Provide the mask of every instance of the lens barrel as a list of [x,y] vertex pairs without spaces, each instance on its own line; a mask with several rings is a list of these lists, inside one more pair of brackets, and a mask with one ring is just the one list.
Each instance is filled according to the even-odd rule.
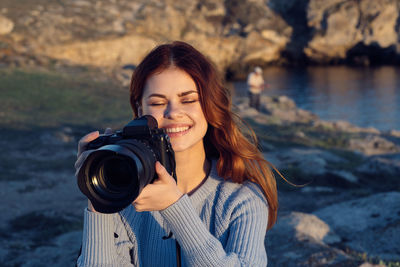
[[89,155],[80,169],[77,176],[79,189],[88,197],[96,211],[103,213],[114,213],[122,210],[132,203],[140,193],[143,188],[154,180],[155,174],[154,166],[157,159],[153,150],[145,143],[135,139],[126,139],[110,145],[106,145],[95,150]]

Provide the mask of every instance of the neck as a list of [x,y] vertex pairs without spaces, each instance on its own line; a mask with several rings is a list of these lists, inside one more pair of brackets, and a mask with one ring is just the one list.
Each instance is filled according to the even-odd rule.
[[178,187],[183,193],[187,193],[191,191],[199,185],[203,180],[206,176],[210,167],[210,163],[206,160],[204,148],[201,153],[179,152],[175,153],[176,171],[178,183],[177,182]]

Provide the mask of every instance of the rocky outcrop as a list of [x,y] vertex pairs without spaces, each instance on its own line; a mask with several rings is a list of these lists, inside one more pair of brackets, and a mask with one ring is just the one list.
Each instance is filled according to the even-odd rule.
[[291,212],[280,217],[277,223],[272,230],[267,233],[266,245],[269,258],[268,266],[333,266],[344,266],[349,262],[353,260],[352,257],[340,250],[328,245],[340,241],[340,237],[336,235],[329,225],[324,222],[314,215],[298,212]]
[[[244,117],[256,115],[265,115],[264,118],[268,120],[263,122],[274,122],[283,124],[300,123],[311,123],[318,120],[318,116],[307,111],[302,109],[297,108],[295,102],[291,99],[285,96],[270,97],[268,96],[262,95],[260,101],[261,114],[257,112],[248,106],[248,98],[242,98],[236,100],[236,106]],[[261,116],[255,116],[255,118],[261,119]]]
[[300,185],[310,183],[308,187],[304,188],[304,193],[325,192],[334,192],[339,189],[363,188],[367,190],[375,190],[379,191],[393,189],[393,183],[397,185],[400,172],[399,158],[400,144],[400,139],[395,132],[381,132],[374,128],[361,128],[344,121],[331,122],[320,120],[316,115],[298,108],[293,100],[285,96],[276,97],[262,96],[260,112],[248,106],[248,98],[237,97],[235,106],[240,116],[254,127],[259,134],[260,143],[264,150],[264,157],[285,174],[289,180]]
[[304,51],[309,59],[316,62],[348,61],[361,64],[380,63],[380,61],[392,62],[391,56],[397,57],[399,50],[398,35],[399,37],[399,2],[395,0],[376,1],[372,0],[351,1],[337,0],[311,0],[308,6],[307,12],[308,24],[312,32],[312,37]]
[[[374,259],[394,263],[400,261],[400,223],[400,214],[395,211],[399,211],[400,196],[398,192],[377,193],[367,197],[350,200],[328,205],[311,213],[297,212],[287,212],[279,216],[277,223],[267,234],[266,245],[269,256],[269,265],[274,266],[376,266],[367,264],[361,265],[363,260]],[[308,204],[305,200],[303,204],[298,202],[297,206]],[[291,196],[283,194],[284,198]],[[303,198],[307,197],[303,194]],[[379,266],[387,266],[383,264]]]
[[27,7],[14,5],[2,9],[4,15],[0,19],[0,34],[8,36],[6,41],[21,46],[31,54],[39,54],[56,59],[69,61],[75,64],[87,64],[104,67],[113,67],[128,64],[137,64],[144,55],[157,44],[175,40],[182,40],[192,43],[212,59],[221,70],[227,71],[230,77],[241,77],[254,65],[320,63],[334,63],[347,62],[359,64],[382,63],[399,63],[399,3],[395,0],[376,1],[370,0],[351,1],[339,0],[326,0],[247,1],[243,0],[227,1],[155,1],[134,0],[110,1],[79,0],[50,2]]
[[324,208],[313,213],[329,225],[344,241],[345,245],[356,251],[364,251],[372,257],[378,257],[384,260],[400,261],[400,192],[388,192],[378,194],[363,198],[343,202]]

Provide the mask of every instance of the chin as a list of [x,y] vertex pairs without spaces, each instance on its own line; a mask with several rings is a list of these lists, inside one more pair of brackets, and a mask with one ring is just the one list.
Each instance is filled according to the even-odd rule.
[[173,149],[175,153],[186,152],[195,152],[202,153],[204,149],[203,142],[198,142],[189,146],[187,142],[186,143],[178,142],[174,142],[172,139],[171,144]]

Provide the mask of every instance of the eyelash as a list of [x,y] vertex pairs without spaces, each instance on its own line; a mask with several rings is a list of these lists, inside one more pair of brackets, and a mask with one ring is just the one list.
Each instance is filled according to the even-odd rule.
[[185,100],[187,101],[183,101],[181,102],[185,104],[190,103],[194,103],[198,101],[199,100]]
[[[199,100],[195,99],[197,100],[185,100],[181,102],[184,104],[191,104],[196,102]],[[165,103],[150,103],[149,106],[161,106],[167,104]]]

